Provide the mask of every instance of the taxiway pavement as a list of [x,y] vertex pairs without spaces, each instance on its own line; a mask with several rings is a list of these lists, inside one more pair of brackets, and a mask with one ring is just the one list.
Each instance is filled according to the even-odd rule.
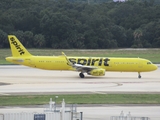
[[141,73],[142,77],[140,80],[138,77],[138,73],[129,72],[106,72],[106,75],[103,77],[96,77],[87,75],[83,79],[79,77],[79,73],[74,71],[52,71],[36,69],[22,66],[18,66],[14,65],[12,66],[0,66],[0,95],[7,94],[25,94],[30,93],[28,94],[58,93],[74,93],[78,94],[85,93],[100,93],[98,94],[116,93],[160,93],[160,69],[157,70],[152,72]]
[[[86,75],[84,79],[79,78],[78,72],[70,71],[51,71],[35,69],[27,67],[14,65],[13,66],[7,65],[9,66],[0,66],[0,95],[33,94],[48,94],[55,93],[62,94],[69,93],[76,94],[91,93],[89,94],[96,93],[102,94],[115,93],[130,93],[137,94],[142,93],[153,94],[155,93],[160,94],[160,69],[152,72],[141,73],[142,77],[141,79],[138,79],[138,73],[130,73],[122,72],[124,73],[116,72],[106,72],[106,75],[103,77],[95,77]],[[118,116],[122,110],[126,114],[130,111],[132,116],[150,117],[153,120],[160,120],[160,106],[158,105],[152,106],[154,105],[144,105],[140,106],[136,105],[100,105],[102,106],[85,107],[87,106],[78,107],[78,111],[82,111],[84,115],[84,120],[109,120],[111,116]],[[10,112],[17,111],[21,111],[31,110],[39,112],[44,108],[28,108],[20,107],[16,108],[8,107],[6,108],[0,108],[0,113]]]

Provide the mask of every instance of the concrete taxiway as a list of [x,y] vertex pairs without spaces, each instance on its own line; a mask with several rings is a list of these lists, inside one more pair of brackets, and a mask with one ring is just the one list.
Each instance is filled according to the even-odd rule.
[[[49,71],[30,68],[28,67],[14,65],[12,66],[0,66],[0,95],[33,94],[48,94],[55,93],[62,94],[69,93],[76,94],[91,93],[89,94],[96,93],[100,94],[117,93],[131,93],[136,94],[143,93],[152,94],[156,93],[160,94],[160,69],[152,72],[141,73],[142,78],[138,80],[138,73],[130,73],[122,72],[124,73],[116,72],[106,72],[106,75],[103,77],[95,77],[86,75],[85,79],[79,78],[79,72],[69,71]],[[111,116],[118,116],[122,110],[126,114],[130,111],[132,116],[150,117],[153,120],[160,120],[160,105],[151,106],[141,105],[143,106],[127,105],[97,105],[99,106],[88,107],[84,106],[78,107],[78,111],[82,111],[84,115],[84,120],[109,120]],[[19,111],[34,110],[32,111],[42,112],[43,108],[14,108],[8,107],[6,108],[0,108],[0,113]]]
[[106,75],[103,77],[86,76],[85,78],[79,78],[79,74],[78,72],[70,71],[51,71],[35,69],[27,67],[21,66],[0,66],[0,93],[1,95],[6,94],[24,94],[31,93],[29,94],[40,93],[74,93],[100,93],[98,94],[116,93],[160,93],[160,69],[157,70],[152,72],[141,73],[142,77],[141,79],[138,79],[138,73],[133,73],[122,72],[124,73],[116,72],[106,72]]

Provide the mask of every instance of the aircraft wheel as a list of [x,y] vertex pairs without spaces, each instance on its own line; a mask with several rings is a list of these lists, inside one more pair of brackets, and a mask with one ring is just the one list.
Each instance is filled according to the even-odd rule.
[[82,78],[84,78],[84,74],[83,73],[79,73],[79,76]]
[[140,80],[141,76],[139,72],[138,78],[139,78]]

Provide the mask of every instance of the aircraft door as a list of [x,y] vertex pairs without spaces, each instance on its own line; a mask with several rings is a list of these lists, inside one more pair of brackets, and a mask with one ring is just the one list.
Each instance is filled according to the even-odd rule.
[[25,59],[27,60],[27,64],[31,67],[35,67],[34,61],[30,59]]
[[110,61],[108,61],[108,67],[112,67],[112,62]]
[[138,67],[139,68],[143,68],[143,63],[140,61],[139,60]]

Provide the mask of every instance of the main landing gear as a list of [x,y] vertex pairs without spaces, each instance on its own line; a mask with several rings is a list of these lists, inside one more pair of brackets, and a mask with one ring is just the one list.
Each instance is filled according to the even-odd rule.
[[138,77],[140,80],[141,77],[140,72],[138,72]]
[[83,73],[81,73],[83,72],[79,73],[79,75],[82,79],[83,78],[85,77]]

